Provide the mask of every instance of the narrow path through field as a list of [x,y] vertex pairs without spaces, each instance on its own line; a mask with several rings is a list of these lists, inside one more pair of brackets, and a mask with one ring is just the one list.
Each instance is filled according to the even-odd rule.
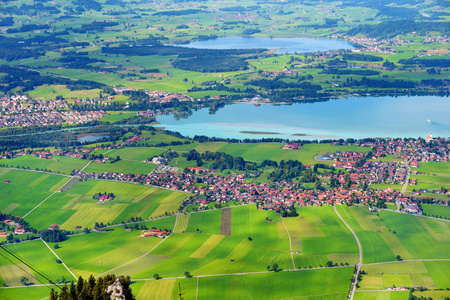
[[[59,189],[61,189],[68,184],[71,180],[72,179],[76,177],[74,176],[70,176],[71,179],[66,182],[58,189],[57,189],[50,195],[37,205],[33,208],[21,218],[25,218],[27,216],[37,208],[50,198],[56,193],[57,193]],[[81,170],[82,171],[93,161],[89,161]]]
[[353,300],[354,295],[356,288],[357,279],[362,263],[362,248],[359,240],[357,236],[350,226],[347,223],[340,215],[337,210],[335,205],[334,206],[333,205],[335,212],[341,220],[347,227],[351,232],[356,240],[359,248],[359,261],[357,265],[357,269],[354,275],[353,281],[352,283],[352,287],[349,293],[348,299]]
[[284,221],[282,216],[280,215],[281,220],[285,228],[289,238],[290,249],[290,253],[293,265],[293,269],[296,269],[295,264],[295,263],[293,255],[292,244],[291,237],[287,227]]
[[130,261],[114,268],[107,271],[103,273],[96,276],[94,277],[99,277],[104,275],[110,272],[120,268],[131,263],[136,261],[146,256],[152,252],[155,249],[172,235],[176,228],[178,220],[178,213],[176,216],[175,224],[171,234],[168,236],[162,239],[160,242],[147,252],[141,256]]
[[198,300],[198,293],[199,281],[199,277],[197,277],[196,293],[196,300]]
[[384,262],[370,263],[366,264],[362,264],[362,266],[374,265],[387,264],[397,263],[408,262],[424,262],[441,261],[450,261],[450,259],[412,259],[410,260],[392,261]]
[[59,261],[61,261],[62,264],[67,270],[75,279],[77,282],[77,277],[75,275],[67,266],[61,259],[46,242],[42,239],[41,240],[55,256]]

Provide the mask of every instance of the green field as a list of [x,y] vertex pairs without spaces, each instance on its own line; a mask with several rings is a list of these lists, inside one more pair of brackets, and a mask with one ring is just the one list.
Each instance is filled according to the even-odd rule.
[[407,262],[401,262],[384,264],[370,265],[366,265],[361,268],[368,274],[363,276],[360,286],[360,290],[384,290],[388,287],[397,286],[397,287],[404,286],[408,287],[415,286],[421,286],[430,289],[439,289],[446,288],[450,282],[450,278],[445,273],[449,266],[449,261],[429,261],[425,262],[419,261],[409,261]]
[[[61,193],[55,193],[27,216],[26,220],[38,229],[44,229],[55,223],[65,229],[72,230],[77,226],[93,228],[95,222],[112,223],[118,223],[138,217],[144,219],[153,218],[178,211],[180,204],[189,194],[129,183],[106,181],[89,180],[84,182],[76,180],[72,183],[68,183]],[[20,216],[24,215],[57,190],[68,181],[69,177],[26,171],[1,169],[2,173],[0,188],[1,201],[0,206],[2,212],[15,214]],[[111,193],[115,194],[115,199],[106,203],[98,203],[93,197],[95,193]],[[11,183],[3,183],[7,178]]]
[[[67,281],[74,280],[73,276],[66,270],[62,264],[58,264],[54,255],[41,240],[36,240],[27,242],[6,246],[6,249],[22,259],[28,264],[55,282],[60,282],[64,277]],[[9,259],[8,261],[4,256],[0,257],[0,276],[2,281],[8,286],[24,286],[20,281],[21,276],[27,277],[30,284],[48,284],[47,280],[24,264],[8,255],[5,256]],[[7,253],[2,250],[5,255]],[[3,292],[0,289],[0,294]]]
[[288,229],[292,240],[295,264],[297,268],[303,268],[324,266],[326,262],[330,260],[336,263],[347,263],[351,265],[357,262],[357,244],[353,237],[345,226],[338,218],[331,206],[326,206],[322,207],[301,207],[302,216],[294,218],[284,218],[284,222]]
[[149,174],[157,166],[154,164],[141,162],[128,160],[121,160],[114,163],[107,162],[105,163],[97,163],[93,162],[83,171],[86,172],[100,173],[109,172],[126,173],[126,174],[130,173],[135,174]]
[[[16,170],[0,169],[0,198],[1,196],[0,207],[1,211],[5,210],[9,213],[20,216],[24,215],[68,181],[70,179],[62,176],[26,171]],[[10,180],[10,183],[5,183],[4,180]]]
[[427,214],[429,216],[436,216],[440,218],[450,218],[450,207],[448,206],[441,205],[425,204],[421,204],[423,212]]
[[54,156],[50,159],[44,159],[40,158],[30,155],[24,155],[16,158],[10,159],[6,163],[9,167],[20,168],[24,168],[34,170],[47,170],[54,173],[69,174],[76,169],[82,169],[88,162],[87,160],[83,160],[75,158],[68,157]]

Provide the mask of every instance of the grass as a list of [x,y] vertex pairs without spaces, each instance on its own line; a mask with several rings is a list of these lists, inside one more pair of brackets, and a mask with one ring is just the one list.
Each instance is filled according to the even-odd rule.
[[448,206],[439,205],[427,204],[421,204],[423,212],[427,214],[429,216],[437,216],[440,218],[450,218],[450,207]]
[[355,232],[361,242],[363,254],[363,263],[367,263],[391,261],[395,260],[396,255],[400,255],[405,259],[412,259],[413,256],[399,239],[397,234],[392,234],[394,230],[388,226],[382,221],[385,219],[377,215],[379,214],[370,213],[366,207],[356,207],[336,206],[337,210]]
[[50,159],[46,159],[40,158],[30,155],[24,155],[8,160],[8,165],[14,167],[25,168],[33,170],[37,169],[42,170],[46,169],[49,171],[54,173],[69,174],[74,170],[83,168],[88,162],[87,160],[83,160],[75,158],[67,157],[54,156]]
[[[35,228],[44,229],[55,223],[68,230],[75,230],[77,226],[93,228],[95,223],[118,223],[138,217],[145,219],[157,217],[178,211],[180,204],[189,194],[129,183],[109,181],[88,180],[84,182],[80,181],[75,182],[70,188],[49,198],[26,218]],[[3,175],[12,179],[10,184],[0,185],[0,196],[3,187],[5,195],[4,200],[11,199],[11,201],[2,201],[0,204],[5,211],[23,215],[51,194],[41,190],[50,187],[50,191],[54,191],[62,185],[68,178],[54,175],[22,171],[18,174],[24,174],[23,179],[28,179],[26,187],[14,185],[18,184],[12,175],[18,172],[12,169]],[[106,203],[97,203],[97,200],[93,199],[93,195],[106,192],[115,194],[115,199]],[[34,201],[29,201],[29,195],[35,195]]]
[[[114,228],[114,232],[104,233],[93,233],[70,237],[67,241],[58,243],[61,248],[54,250],[76,275],[90,276],[91,273],[96,275],[108,271],[143,255],[162,240],[156,237],[141,238],[137,237],[141,234],[141,230],[126,231],[120,226]],[[151,262],[155,263],[164,259],[166,257],[150,257],[125,269],[127,275],[132,275],[140,270],[144,267],[150,265]],[[153,227],[166,229],[173,229],[175,217],[172,217],[164,219],[145,222],[144,224],[149,228]],[[146,261],[146,266],[141,263]],[[81,251],[84,255],[78,255]],[[122,269],[117,271],[122,272]]]
[[446,261],[428,261],[424,262],[420,261],[407,261],[401,262],[382,264],[365,265],[361,268],[368,274],[363,276],[360,285],[360,290],[376,290],[385,289],[390,286],[404,286],[408,287],[415,286],[421,286],[430,289],[438,289],[447,288],[450,284],[450,279],[446,271],[448,269],[450,262]]
[[[340,269],[322,270],[301,271],[293,273],[273,273],[238,276],[215,277],[201,278],[199,284],[199,299],[260,299],[289,298],[302,296],[327,295],[339,297],[345,297],[348,287],[348,279],[351,274],[350,268],[344,268]],[[287,286],[291,288],[284,288]]]
[[[68,180],[68,178],[59,176],[40,173],[17,170],[4,170],[0,174],[0,196],[2,200],[0,203],[0,210],[7,209],[11,214],[23,216]],[[4,183],[4,180],[10,180],[10,183]]]
[[407,251],[411,254],[412,258],[428,258],[432,259],[443,258],[450,258],[449,254],[450,252],[450,224],[447,222],[415,217],[415,216],[384,211],[379,213],[386,227],[397,233],[395,235]]
[[111,111],[107,111],[107,114],[103,116],[100,120],[100,121],[105,122],[114,123],[122,120],[131,118],[135,116],[136,116],[136,112],[130,111],[123,112]]
[[109,172],[125,173],[140,174],[149,174],[152,170],[156,168],[155,164],[139,162],[140,161],[121,160],[114,163],[92,163],[83,171],[88,172],[100,173]]
[[[244,143],[238,143],[212,142],[210,143],[203,143],[195,147],[196,150],[200,152],[211,151],[220,151],[235,156],[240,156],[247,160],[261,162],[267,159],[278,161],[291,159],[301,161],[304,165],[319,163],[313,159],[319,154],[334,153],[337,151],[347,151],[368,152],[371,150],[367,147],[349,146],[338,146],[330,144],[308,144],[304,145],[298,150],[282,150],[283,143],[252,143],[248,144]],[[331,164],[334,162],[321,162],[320,163]]]
[[[27,242],[5,246],[7,250],[13,253],[55,282],[60,281],[64,276],[66,280],[73,280],[73,278],[63,265],[57,263],[56,258],[53,254],[41,240],[35,240]],[[47,280],[16,259],[9,256],[7,257],[13,261],[14,265],[3,257],[0,258],[0,275],[5,283],[10,286],[23,286],[19,279],[23,276],[27,277],[32,284],[47,283]]]
[[222,235],[212,235],[206,242],[193,253],[190,257],[195,258],[203,258],[215,247],[223,240],[224,236]]
[[144,161],[155,156],[157,156],[165,152],[165,150],[156,148],[138,147],[130,147],[132,148],[127,148],[117,149],[110,152],[107,155],[111,157],[115,157],[119,156],[124,160]]
[[409,296],[409,291],[395,291],[387,292],[389,291],[371,292],[358,292],[358,290],[355,294],[354,299],[357,300],[407,300]]

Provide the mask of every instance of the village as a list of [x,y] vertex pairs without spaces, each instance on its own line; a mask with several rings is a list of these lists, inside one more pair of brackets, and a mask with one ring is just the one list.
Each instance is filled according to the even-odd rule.
[[[405,198],[401,191],[388,187],[382,189],[372,188],[371,184],[396,185],[417,185],[417,179],[410,176],[421,174],[418,170],[419,162],[424,163],[431,161],[449,161],[450,157],[449,141],[445,139],[433,139],[432,134],[427,139],[401,139],[346,142],[342,141],[332,142],[335,145],[367,147],[373,150],[368,153],[349,151],[337,151],[333,154],[317,156],[325,160],[332,160],[331,167],[339,172],[327,172],[317,174],[318,178],[331,183],[328,188],[307,189],[302,186],[302,182],[283,181],[260,183],[251,183],[257,174],[251,173],[232,173],[227,176],[218,175],[204,167],[193,167],[180,171],[167,165],[169,160],[157,156],[147,161],[151,163],[157,163],[158,167],[149,174],[142,174],[111,172],[96,173],[73,170],[71,175],[84,181],[92,179],[117,181],[154,186],[197,195],[189,201],[198,205],[198,209],[206,209],[211,202],[220,206],[229,203],[256,203],[259,209],[276,211],[294,206],[316,206],[340,204],[352,205],[361,204],[385,209],[387,203],[395,204],[398,209],[408,213],[421,214],[416,198],[422,193],[420,189],[414,190],[411,196]],[[49,159],[53,156],[66,156],[89,160],[93,151],[103,149],[118,149],[144,140],[136,135],[122,142],[110,145],[87,148],[75,148],[68,150],[10,152],[1,155],[0,159],[9,159],[24,155],[33,155],[43,159]],[[293,143],[282,146],[285,151],[297,151],[302,147],[301,143]],[[114,195],[98,195],[98,203],[114,200]],[[106,156],[96,156],[92,162],[105,163],[111,159]],[[448,201],[432,198],[433,202],[448,206]],[[394,156],[395,160],[383,160],[387,155]],[[430,191],[437,194],[445,193],[440,190]],[[305,165],[305,169],[312,169],[312,165]],[[444,192],[450,196],[450,191]]]

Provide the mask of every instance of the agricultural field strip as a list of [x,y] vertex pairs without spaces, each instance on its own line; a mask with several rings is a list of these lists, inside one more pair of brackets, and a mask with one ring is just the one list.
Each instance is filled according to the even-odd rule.
[[76,276],[74,274],[67,266],[63,261],[51,248],[43,239],[40,239],[48,248],[55,256],[55,257],[60,260],[62,264],[75,279],[76,280],[78,280]]
[[[198,211],[192,212],[186,212],[186,214],[193,214],[197,213],[208,212],[216,210],[220,210],[225,208],[229,208],[238,207],[246,205],[253,205],[253,203],[249,204],[246,204],[230,206],[225,207],[221,208],[216,208],[205,210]],[[108,228],[121,226],[125,225],[141,223],[146,222],[147,222],[150,220],[141,220],[143,221],[128,222],[106,226],[103,228]],[[167,218],[180,215],[182,213],[176,213],[174,214],[156,218],[152,218],[150,221],[151,221]],[[176,191],[179,192],[183,192],[181,191]],[[158,188],[160,187],[154,186]]]
[[284,218],[280,216],[282,222],[285,228],[289,238],[290,249],[290,253],[293,265],[294,270],[295,268],[295,263],[293,255],[292,244],[292,242],[290,234],[288,229],[283,219]]
[[[45,199],[37,205],[22,217],[23,218],[24,218],[32,212],[37,208],[51,197],[56,193],[58,192],[58,189],[57,189],[50,195]],[[92,161],[90,161],[80,170],[82,171],[90,164],[91,164]],[[63,184],[59,189],[61,189],[71,181],[69,180]],[[74,178],[74,176],[69,176],[70,178]]]
[[349,299],[352,300],[353,300],[355,291],[356,289],[357,277],[359,273],[362,263],[362,248],[359,240],[356,234],[343,218],[340,215],[337,211],[336,206],[333,206],[336,214],[351,232],[356,240],[359,248],[359,261],[357,265],[357,269],[354,275],[353,283],[352,284],[352,288],[350,292],[350,296]]
[[97,277],[103,276],[104,275],[112,271],[122,267],[140,259],[146,256],[152,252],[155,249],[172,235],[176,228],[178,220],[178,214],[176,214],[176,217],[174,227],[171,234],[168,236],[162,239],[160,242],[147,252],[141,256],[130,261],[114,268],[96,276]]
[[[270,271],[259,271],[257,272],[246,272],[232,273],[218,274],[198,275],[194,275],[191,277],[196,278],[219,277],[226,276],[239,276],[244,275],[263,274],[274,273]],[[332,267],[319,267],[303,269],[290,269],[277,271],[277,273],[286,272],[296,272],[314,270],[332,269],[341,268],[349,268],[349,266],[334,266]],[[152,278],[148,278],[134,279],[133,277],[133,281],[142,281],[161,280],[182,279],[183,279],[187,278],[185,276],[182,276],[178,277],[163,277],[159,279]],[[2,288],[1,286],[0,289]]]
[[61,176],[72,178],[72,176],[66,174],[56,173],[45,171],[33,170],[9,167],[0,167],[0,169],[15,170],[31,172],[41,173],[45,174]]
[[450,261],[450,259],[413,259],[411,260],[391,261],[385,262],[378,262],[374,263],[362,264],[362,266],[379,265],[384,264],[388,264],[406,262],[425,262],[430,261],[428,262],[439,261]]
[[[446,219],[442,219],[434,217],[421,215],[410,214],[406,212],[395,210],[390,209],[386,209],[380,208],[382,209],[377,208],[379,209],[377,210],[386,211],[397,213],[412,215],[412,216],[420,218],[426,218],[441,221],[450,222],[450,220]],[[366,207],[366,205],[363,205],[357,204],[354,206],[361,206]]]
[[199,277],[197,277],[196,290],[196,300],[198,300],[198,292],[199,288],[198,290],[199,282]]

